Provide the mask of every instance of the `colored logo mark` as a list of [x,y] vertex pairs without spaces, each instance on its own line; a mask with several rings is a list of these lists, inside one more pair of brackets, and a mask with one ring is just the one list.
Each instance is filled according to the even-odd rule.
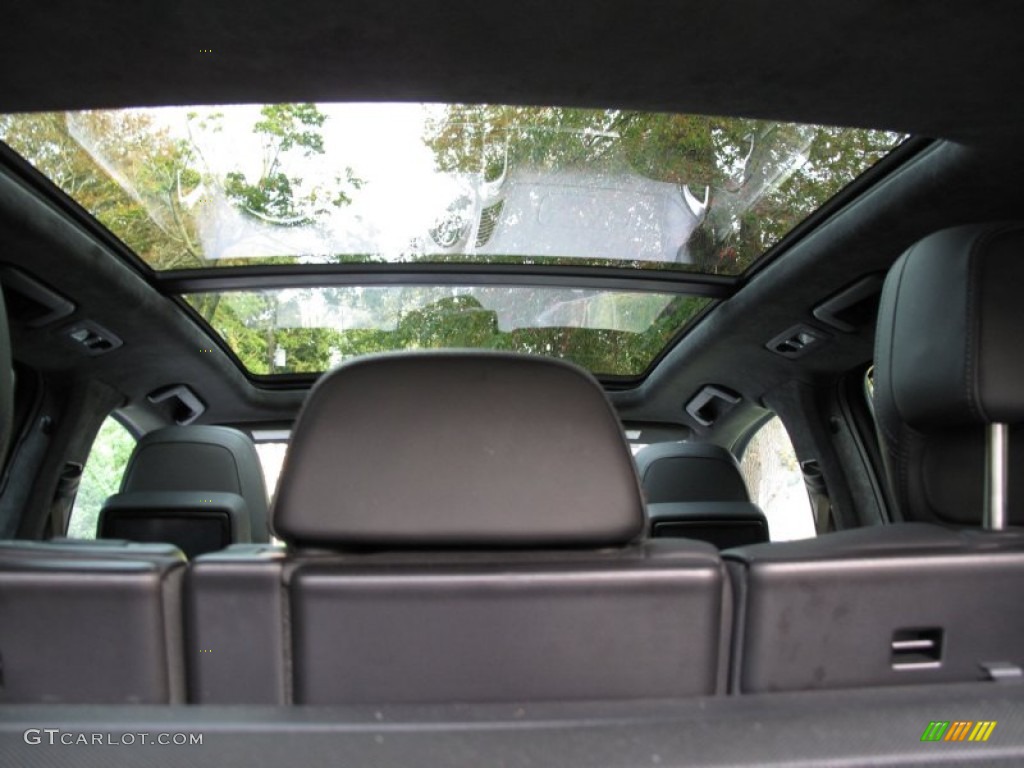
[[988,740],[997,725],[997,721],[931,721],[923,732],[920,740],[932,742],[937,741],[965,741],[984,742]]

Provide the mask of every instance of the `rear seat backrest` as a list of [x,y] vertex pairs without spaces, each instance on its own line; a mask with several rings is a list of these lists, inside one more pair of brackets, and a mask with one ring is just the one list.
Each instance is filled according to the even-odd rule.
[[[923,523],[907,523],[824,535],[814,540],[748,547],[723,553],[737,586],[737,616],[733,688],[745,692],[980,680],[994,662],[1024,667],[1024,531],[953,530]],[[954,228],[926,238],[898,259],[885,283],[878,324],[875,379],[876,405],[888,414],[880,420],[881,436],[892,460],[890,471],[904,517],[933,519],[939,500],[921,506],[924,496],[958,484],[957,499],[969,489],[974,501],[957,515],[964,520],[980,520],[983,499],[977,478],[953,468],[937,483],[926,446],[997,419],[1014,426],[1024,422],[1024,372],[1017,334],[1024,326],[1024,304],[1011,286],[1024,285],[1024,225],[983,225]]]
[[182,644],[181,585],[186,563],[181,551],[166,545],[144,545],[121,542],[91,543],[0,541],[0,605],[3,609],[0,624],[0,703],[176,704],[185,702],[185,671]]
[[251,440],[238,430],[215,426],[171,426],[149,433],[139,441],[127,466],[120,492],[105,501],[99,517],[98,534],[100,538],[124,538],[141,541],[174,543],[190,557],[223,548],[234,543],[268,541],[266,491],[260,461]]
[[691,538],[708,542],[721,549],[769,541],[769,531],[766,517],[760,508],[752,503],[737,461],[729,451],[717,445],[704,443],[672,442],[649,445],[637,453],[636,460],[647,505],[650,535],[657,538]]
[[[724,570],[713,549],[698,542],[638,542],[645,522],[637,478],[621,427],[598,384],[578,368],[547,359],[499,354],[447,352],[382,356],[356,360],[329,373],[315,386],[295,426],[272,515],[276,534],[289,544],[289,555],[246,556],[244,547],[196,560],[189,583],[188,621],[200,644],[258,635],[264,655],[281,646],[292,666],[251,653],[192,654],[195,700],[207,703],[294,701],[303,704],[519,701],[553,699],[665,697],[713,693],[719,681]],[[290,629],[279,642],[283,616],[290,616]],[[233,682],[262,675],[263,684]]]

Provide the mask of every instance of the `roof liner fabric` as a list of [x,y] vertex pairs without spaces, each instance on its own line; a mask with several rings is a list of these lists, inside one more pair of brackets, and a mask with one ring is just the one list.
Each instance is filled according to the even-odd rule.
[[541,357],[459,351],[368,356],[343,365],[323,377],[312,390],[293,431],[271,516],[276,535],[291,543],[362,547],[471,547],[604,546],[628,543],[642,532],[645,520],[637,475],[620,424],[596,380],[575,366]]
[[404,0],[356,0],[342,6],[322,0],[284,4],[191,0],[151,7],[142,15],[134,5],[108,0],[86,4],[63,1],[5,7],[6,42],[0,50],[0,111],[312,100],[384,100],[489,102],[632,108],[746,116],[889,129],[962,140],[1013,139],[1024,129],[1024,106],[1013,95],[1024,90],[1020,52],[1024,47],[1024,9],[991,0],[948,5],[917,1],[895,4],[881,0],[823,6],[815,0],[787,0],[773,4],[744,0],[684,4],[644,0],[626,6],[612,0],[596,0],[585,7],[527,0],[511,5],[452,0],[441,14],[433,4]]

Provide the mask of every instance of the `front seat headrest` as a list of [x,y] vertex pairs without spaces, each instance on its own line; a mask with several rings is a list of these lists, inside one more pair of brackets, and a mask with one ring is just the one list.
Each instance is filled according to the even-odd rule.
[[337,547],[392,548],[608,546],[625,544],[643,532],[644,511],[633,461],[618,419],[599,384],[579,367],[547,358],[490,353],[444,351],[373,356],[354,360],[325,375],[312,390],[295,425],[272,512],[275,534],[290,543]]
[[[1011,455],[1021,456],[1021,432],[1012,428],[1024,421],[1024,358],[1019,349],[1024,324],[1024,224],[1003,223],[954,227],[926,237],[903,254],[890,271],[883,290],[876,333],[874,403],[885,464],[896,501],[907,519],[970,524],[980,522],[984,482],[984,432],[986,424],[1001,423],[1011,425]],[[1024,522],[1024,474],[1010,473],[1010,521]]]
[[139,441],[127,465],[120,489],[120,496],[145,492],[207,491],[240,495],[248,510],[249,528],[253,542],[267,542],[269,538],[267,494],[261,464],[252,441],[242,432],[227,427],[199,425],[165,427],[146,434]]
[[726,449],[714,444],[681,442],[653,443],[638,452],[635,457],[647,503],[702,502],[750,502],[750,497],[735,457]]

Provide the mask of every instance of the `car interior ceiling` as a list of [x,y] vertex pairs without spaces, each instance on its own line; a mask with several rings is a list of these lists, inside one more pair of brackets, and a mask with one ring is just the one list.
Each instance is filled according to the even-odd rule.
[[[585,9],[531,2],[502,6],[455,0],[444,7],[400,0],[335,4],[314,0],[292,6],[191,0],[145,10],[104,0],[93,3],[18,4],[4,11],[8,33],[0,50],[0,112],[314,100],[548,104],[759,117],[904,131],[912,137],[791,232],[749,273],[710,289],[720,299],[637,381],[603,380],[604,400],[578,417],[580,435],[603,446],[606,415],[650,444],[685,440],[736,455],[772,413],[784,423],[811,488],[825,489],[832,516],[817,531],[840,537],[823,553],[794,542],[722,549],[682,539],[636,541],[638,517],[618,514],[641,497],[620,499],[622,463],[579,467],[587,493],[534,489],[565,512],[561,521],[502,508],[500,489],[476,520],[421,504],[444,553],[431,560],[429,543],[411,547],[387,512],[367,522],[336,530],[309,511],[325,503],[312,476],[333,472],[316,462],[346,449],[313,428],[312,407],[362,427],[370,417],[327,389],[385,392],[388,380],[323,385],[310,406],[315,375],[257,382],[185,304],[172,280],[143,269],[128,248],[0,142],[0,283],[5,287],[15,387],[0,503],[0,539],[34,541],[53,537],[54,502],[68,463],[84,464],[102,422],[112,411],[136,438],[173,426],[180,400],[157,396],[182,383],[199,402],[192,424],[253,431],[306,429],[276,504],[284,510],[275,527],[289,554],[249,532],[246,505],[218,498],[249,549],[213,555],[182,577],[176,553],[159,543],[73,556],[135,577],[121,599],[155,588],[168,606],[186,593],[186,639],[160,636],[170,646],[247,644],[229,662],[192,655],[193,668],[153,674],[154,706],[0,703],[0,757],[44,765],[42,752],[25,751],[21,733],[36,722],[72,730],[202,729],[218,738],[205,757],[160,749],[155,764],[350,761],[399,765],[493,761],[505,764],[818,764],[826,759],[916,765],[936,759],[897,734],[952,715],[1006,722],[1002,752],[964,746],[964,762],[1016,764],[1023,756],[1023,687],[994,682],[1021,636],[1019,529],[995,546],[981,536],[981,424],[1000,419],[919,417],[905,434],[905,406],[884,403],[896,439],[878,441],[863,381],[877,354],[882,280],[901,256],[933,234],[956,227],[1020,220],[1024,197],[1023,18],[1003,19],[999,4],[859,3],[827,10],[808,0],[690,4],[590,2]],[[950,647],[947,666],[928,686],[893,685],[891,658],[861,668],[840,634],[868,603],[898,624],[904,614],[920,618],[904,641],[932,648],[931,615],[888,591],[895,582],[934,606],[955,595],[935,622],[967,624],[965,600],[982,623],[967,632],[995,665],[970,678],[977,654]],[[509,631],[489,600],[499,593],[518,616],[561,626],[575,655],[537,647],[505,660],[520,676],[489,669],[484,648],[501,644]],[[428,606],[453,597],[461,601],[444,621],[471,626],[455,665],[476,670],[467,688],[419,665],[421,657],[443,658],[444,633],[431,634]],[[87,321],[120,341],[116,354],[92,355],[36,321],[53,294],[74,304],[74,321]],[[543,461],[547,447],[529,436],[595,394],[576,381],[554,405],[522,420],[516,437]],[[166,510],[178,488],[153,485],[111,503],[107,524],[117,532],[118,510]],[[525,373],[510,361],[503,403],[526,409],[534,377],[558,379],[560,365]],[[393,675],[336,658],[328,673],[308,663],[341,647],[373,657],[372,641],[387,649]],[[421,382],[440,431],[448,366],[415,368],[400,374]],[[866,302],[843,328],[821,320],[821,306],[864,282]],[[398,417],[383,411],[361,442],[401,453],[407,436]],[[353,486],[375,481],[396,511],[419,505],[353,454]],[[885,559],[900,546],[941,559],[964,554],[963,566],[931,565],[910,574]],[[828,634],[835,655],[780,655],[780,637]],[[770,348],[780,335],[807,325],[822,335],[812,351],[793,357]],[[927,485],[963,471],[974,479],[948,485],[954,503],[973,505],[962,517],[928,501]],[[153,634],[142,620],[123,627],[139,644],[123,663],[144,677]],[[736,397],[706,421],[686,408],[711,385]],[[955,445],[916,477],[898,473],[900,456],[918,461],[948,435]],[[558,549],[569,549],[582,586],[562,586],[548,559]],[[73,765],[128,765],[134,754],[85,750],[67,759]],[[761,531],[765,523],[750,499],[724,498],[737,522]],[[526,598],[500,582],[501,573],[541,573]],[[665,584],[684,596],[686,621],[666,621]],[[293,620],[295,649],[255,639]],[[664,657],[671,646],[694,648],[700,675]],[[443,445],[431,473],[444,478],[443,463],[483,461]],[[606,622],[588,626],[584,605],[595,594],[606,600]],[[794,575],[814,570],[830,596],[810,595]],[[571,688],[592,668],[603,667],[613,683]],[[403,693],[407,680],[423,680],[443,701]],[[467,418],[466,406],[446,417],[472,434],[484,420]],[[869,562],[892,581],[876,583],[852,562]],[[274,600],[293,586],[304,598],[287,609]],[[742,638],[743,655],[717,654],[729,638]],[[352,575],[349,554],[391,547],[360,562]],[[648,602],[622,600],[626,577]],[[244,679],[246,664],[264,664],[269,676]],[[478,694],[491,684],[509,686],[509,698]],[[1024,289],[1023,271],[1011,265],[1008,285]],[[935,409],[956,410],[949,386]],[[134,571],[119,561],[137,556],[149,564]],[[368,600],[387,591],[388,614]],[[516,551],[517,535],[541,553]],[[472,548],[501,553],[485,564]],[[390,692],[387,707],[366,691]],[[0,645],[0,695],[7,650]],[[846,671],[864,684],[843,687]]]

